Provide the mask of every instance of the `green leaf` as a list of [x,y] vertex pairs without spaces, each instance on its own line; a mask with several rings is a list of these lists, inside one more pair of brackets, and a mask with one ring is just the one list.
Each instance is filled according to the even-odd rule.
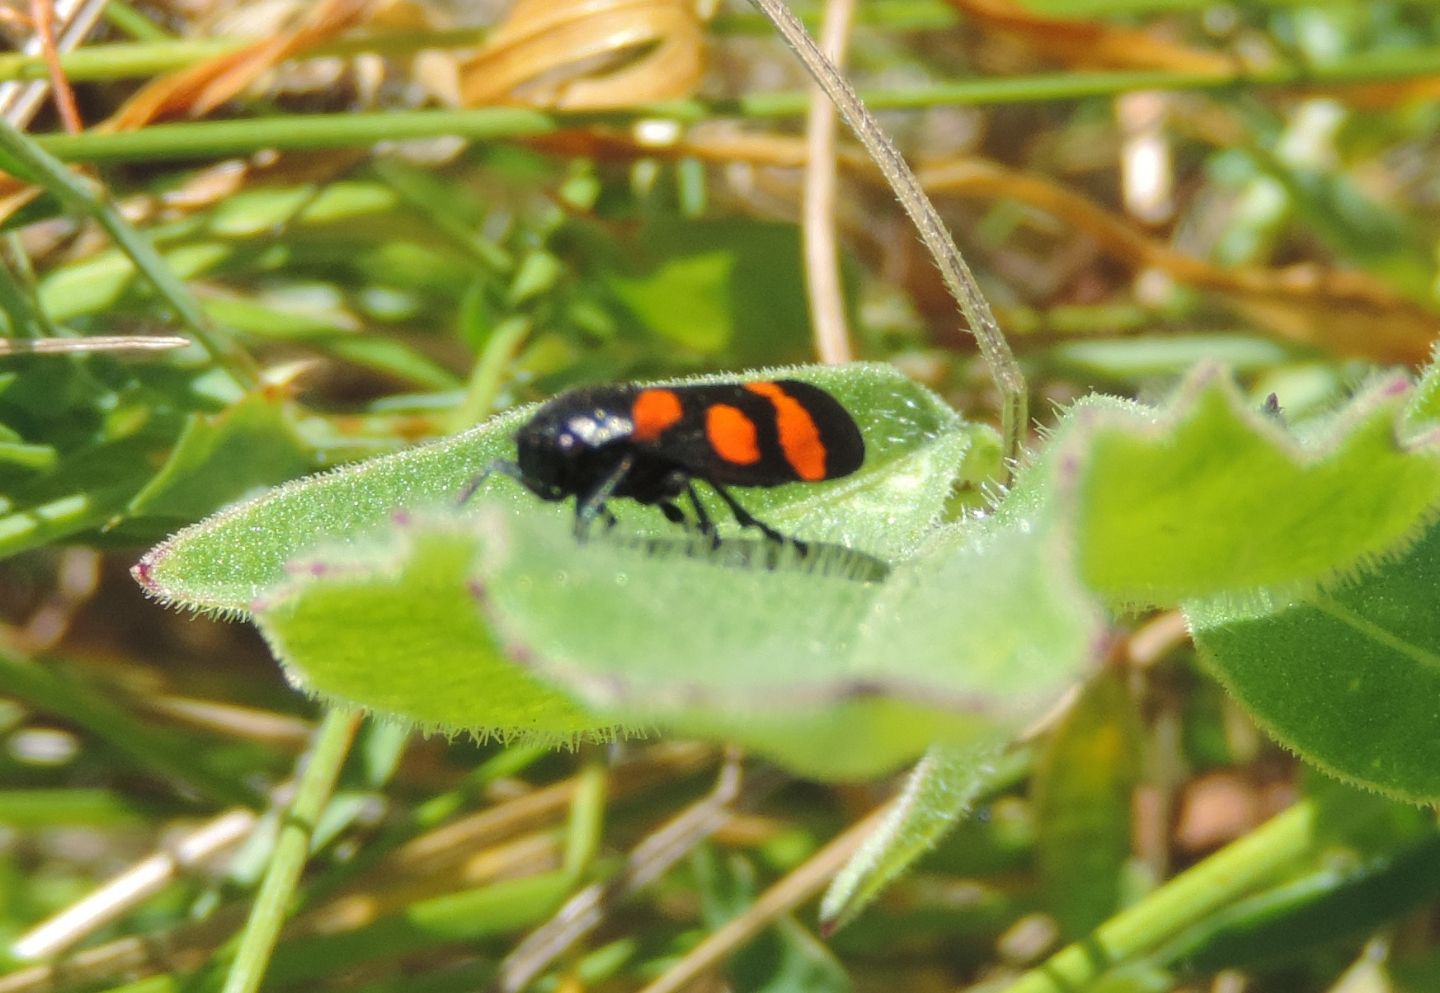
[[[855,414],[868,443],[863,470],[837,482],[745,492],[746,506],[779,528],[814,542],[810,556],[740,537],[715,548],[689,539],[647,508],[617,506],[622,529],[579,545],[572,535],[570,507],[544,505],[506,478],[493,478],[461,517],[452,498],[475,468],[511,450],[510,433],[527,412],[514,412],[458,439],[292,484],[189,530],[147,555],[136,574],[154,593],[198,607],[243,609],[256,600],[262,627],[290,671],[310,689],[444,729],[557,736],[660,725],[688,734],[737,740],[805,771],[828,777],[872,776],[912,759],[937,740],[971,748],[1002,743],[1052,703],[1088,663],[1099,623],[1087,597],[1072,583],[1066,543],[1054,540],[1050,504],[1016,495],[994,516],[935,530],[972,434],[940,400],[882,365],[796,371],[830,390]],[[550,684],[558,683],[584,704],[502,670],[498,646]],[[415,523],[396,528],[396,510],[442,507],[440,517],[407,515]],[[872,578],[885,568],[870,555],[896,564],[884,583]]]
[[267,339],[304,342],[308,346],[429,389],[440,390],[454,389],[461,383],[460,378],[402,341],[360,327],[353,314],[338,307],[304,310],[268,303],[262,298],[216,297],[206,300],[205,311],[218,324],[243,333]]
[[308,451],[294,432],[285,405],[261,391],[249,395],[219,415],[192,414],[165,465],[131,501],[128,510],[131,515],[194,519],[257,488],[292,479],[312,466]]
[[636,261],[624,271],[604,273],[607,285],[626,307],[654,334],[704,354],[723,354],[739,365],[799,357],[807,353],[810,332],[808,303],[805,296],[798,228],[793,225],[741,220],[651,224],[622,257]]
[[822,900],[819,914],[823,933],[830,934],[849,923],[890,883],[931,848],[969,811],[974,800],[985,787],[999,747],[972,749],[933,746],[910,773],[903,791],[875,831],[864,842],[832,882]]
[[1430,244],[1409,213],[1370,195],[1345,174],[1306,166],[1266,154],[1258,148],[1252,151],[1265,171],[1280,184],[1291,199],[1298,217],[1337,257],[1366,272],[1373,273],[1413,299],[1429,300],[1436,274]]
[[[139,582],[160,598],[196,608],[242,612],[265,591],[289,579],[285,564],[319,547],[367,546],[390,528],[396,511],[451,507],[466,483],[496,458],[514,456],[513,434],[534,408],[521,408],[501,415],[472,430],[435,443],[286,484],[245,506],[231,509],[183,531],[148,553],[134,570]],[[830,524],[808,536],[835,541],[864,540],[864,549],[885,559],[909,552],[942,505],[934,501],[960,467],[972,431],[942,401],[888,366],[859,364],[843,367],[802,367],[765,373],[803,378],[827,389],[854,414],[867,440],[866,466],[856,475],[834,482],[745,492],[745,505],[765,520],[792,529],[803,519]],[[616,513],[629,528],[671,535],[675,529],[652,510],[616,504]],[[515,506],[534,509],[539,501],[510,480],[495,477],[478,494],[503,499]],[[567,505],[545,510],[557,519],[574,516]]]
[[548,744],[573,742],[577,736],[603,737],[614,734],[614,722],[593,717],[567,697],[510,664],[475,606],[469,587],[479,546],[475,535],[464,530],[403,530],[392,560],[369,558],[358,568],[327,559],[296,565],[297,580],[256,604],[256,622],[290,677],[309,692],[407,718],[428,729],[467,730],[481,736],[523,737]]
[[54,446],[43,444],[28,444],[20,441],[0,438],[0,462],[28,471],[48,471],[56,466],[58,459],[58,453]]
[[1405,422],[1408,436],[1418,436],[1440,427],[1440,343],[1432,349],[1431,362],[1424,368],[1420,381],[1416,384],[1405,410]]
[[[818,778],[864,778],[891,771],[937,742],[976,749],[1005,742],[1047,708],[1085,671],[1099,624],[1085,594],[1073,585],[1063,548],[1036,519],[998,516],[940,529],[914,557],[897,562],[883,583],[826,574],[823,548],[809,562],[782,561],[775,569],[721,568],[703,558],[638,556],[631,549],[595,544],[578,557],[557,528],[541,529],[524,517],[504,540],[503,559],[487,571],[485,607],[517,658],[604,712],[636,724],[655,723],[689,735],[737,741]],[[912,479],[903,477],[876,506],[899,506]]]
[[647,327],[659,335],[700,352],[713,353],[722,351],[730,342],[733,326],[728,297],[735,259],[730,251],[716,250],[667,259],[642,277],[613,276],[610,281],[611,289]]
[[1406,380],[1393,378],[1364,391],[1336,416],[1298,435],[1279,419],[1248,407],[1228,378],[1209,367],[1190,377],[1163,413],[1105,398],[1085,400],[1072,411],[1053,459],[1078,497],[1079,564],[1086,582],[1113,601],[1170,604],[1183,598],[1291,584],[1305,586],[1349,572],[1402,546],[1440,499],[1440,458],[1432,447],[1408,447],[1399,440],[1401,409],[1408,393]]
[[1337,776],[1399,798],[1428,803],[1440,798],[1440,737],[1436,734],[1440,671],[1440,527],[1433,527],[1399,560],[1358,579],[1330,584],[1300,596],[1259,595],[1247,599],[1216,598],[1184,607],[1207,666],[1263,727],[1302,757]]

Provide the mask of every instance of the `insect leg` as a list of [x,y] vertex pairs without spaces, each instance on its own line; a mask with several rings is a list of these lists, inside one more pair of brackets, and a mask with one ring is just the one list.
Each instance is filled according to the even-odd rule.
[[493,461],[480,473],[472,477],[463,487],[456,501],[457,505],[464,505],[492,474],[498,473],[509,477],[529,488],[522,471],[517,463],[508,460],[498,459]]
[[635,460],[633,454],[625,454],[615,465],[606,477],[591,491],[581,499],[577,499],[575,533],[577,538],[583,540],[587,535],[590,524],[598,516],[603,516],[609,521],[615,520],[605,505],[608,500],[633,467]]
[[701,534],[710,537],[712,545],[718,547],[719,541],[713,522],[701,501],[692,481],[686,480],[686,490],[689,501],[695,513],[698,529]]
[[747,512],[726,489],[712,480],[709,480],[711,486],[731,510],[737,521],[743,527],[753,527],[761,531],[767,539],[780,543],[790,542],[803,554],[808,551],[808,545],[801,541],[785,536]]

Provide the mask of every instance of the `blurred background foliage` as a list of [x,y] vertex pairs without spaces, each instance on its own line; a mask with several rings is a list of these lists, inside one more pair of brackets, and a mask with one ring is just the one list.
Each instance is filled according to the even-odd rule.
[[[760,16],[741,4],[642,3],[119,2],[0,5],[14,51],[1,56],[0,309],[0,936],[15,958],[0,990],[197,989],[217,983],[279,822],[274,809],[316,720],[247,627],[175,615],[147,604],[126,573],[142,547],[234,500],[298,475],[454,432],[500,409],[582,383],[769,366],[817,357],[801,244],[806,78]],[[1274,392],[1291,418],[1332,408],[1376,366],[1419,365],[1435,339],[1440,204],[1440,15],[1426,2],[1102,0],[889,0],[857,4],[847,70],[911,160],[983,284],[1029,376],[1037,418],[1095,389],[1153,400],[1199,359],[1228,363],[1258,403]],[[1009,978],[1166,877],[1316,788],[1194,669],[1186,634],[1165,614],[1116,639],[1124,676],[1097,684],[1063,730],[1023,753],[979,813],[862,919],[821,945],[812,918],[755,900],[886,795],[887,783],[836,789],[760,777],[744,808],[640,897],[607,899],[600,929],[539,963],[544,988],[665,989],[701,936],[738,917],[761,932],[697,989],[932,989]],[[720,760],[708,747],[642,743],[556,755],[489,742],[426,740],[367,723],[324,813],[296,919],[283,934],[266,989],[476,989],[532,951],[517,944],[582,880],[610,878],[643,838],[705,793]],[[1440,989],[1429,818],[1378,800],[1374,818],[1303,868],[1285,892],[1120,975],[1104,989]],[[837,269],[853,355],[893,362],[976,420],[994,419],[995,391],[913,231],[856,145],[840,137]],[[116,222],[141,230],[187,295],[177,302],[112,235]],[[34,146],[82,170],[78,200],[25,157]],[[167,351],[144,347],[177,332],[198,343]],[[794,4],[815,30],[823,5]]]

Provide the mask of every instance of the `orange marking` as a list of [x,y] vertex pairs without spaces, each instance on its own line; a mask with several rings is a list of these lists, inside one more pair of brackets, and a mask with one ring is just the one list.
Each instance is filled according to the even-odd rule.
[[761,454],[758,447],[755,424],[738,408],[724,404],[714,404],[706,410],[706,436],[713,450],[724,460],[733,464],[750,465],[760,460]]
[[771,382],[754,382],[744,384],[744,388],[769,399],[775,406],[779,439],[783,454],[799,478],[808,481],[818,481],[826,478],[826,450],[814,420],[802,404]]
[[668,428],[681,419],[683,412],[680,400],[673,391],[666,389],[645,389],[637,394],[632,406],[631,417],[633,424],[632,439],[639,442],[653,442]]

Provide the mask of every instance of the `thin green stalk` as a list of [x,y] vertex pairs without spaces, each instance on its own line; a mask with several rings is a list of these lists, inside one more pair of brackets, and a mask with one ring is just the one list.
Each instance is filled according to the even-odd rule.
[[1283,870],[1313,851],[1321,828],[1331,837],[1345,824],[1375,808],[1370,798],[1339,790],[1333,802],[1309,797],[1173,879],[1095,930],[1089,937],[1066,947],[1004,989],[1003,993],[1078,993],[1111,970],[1153,952],[1186,929],[1260,885],[1276,878]]
[[259,376],[250,357],[223,337],[214,334],[198,303],[180,280],[176,278],[149,240],[126,221],[103,194],[7,121],[0,120],[0,152],[8,156],[68,207],[93,219],[105,230],[175,312],[187,329],[217,364],[248,389],[258,385]]
[[[800,117],[809,109],[808,91],[789,91],[712,101],[686,100],[605,112],[550,112],[508,107],[331,114],[158,124],[135,132],[44,135],[34,141],[62,161],[142,161],[249,154],[267,148],[292,151],[363,147],[385,140],[420,139],[451,135],[478,141],[534,136],[591,124],[628,125],[636,120],[661,117],[689,123],[730,116],[755,119]],[[1396,82],[1430,77],[1440,60],[1440,47],[1358,56],[1318,66],[1281,65],[1234,74],[1141,71],[1074,73],[962,81],[901,90],[861,90],[859,95],[872,110],[930,109],[935,107],[1065,101],[1118,95],[1137,90],[1222,90]]]
[[[148,77],[182,69],[244,49],[265,40],[251,37],[176,38],[154,33],[148,40],[87,46],[59,56],[63,72],[72,83]],[[342,38],[307,50],[306,57],[315,58],[353,55],[362,53],[403,54],[429,49],[473,47],[483,43],[486,29],[465,28],[430,32],[391,32]],[[0,53],[0,81],[46,79],[49,75],[43,56],[18,53]],[[107,17],[115,10],[113,3],[107,11]],[[127,19],[127,26],[139,26]]]
[[942,279],[963,314],[989,369],[1001,398],[1001,430],[1007,467],[1012,471],[1018,465],[1028,421],[1028,395],[1024,375],[974,275],[960,253],[950,232],[892,139],[831,60],[818,47],[802,25],[781,0],[751,0],[765,13],[855,134],[900,201],[941,274]]
[[241,780],[210,766],[204,752],[180,746],[186,740],[176,734],[159,731],[135,719],[119,701],[72,677],[52,659],[43,664],[0,653],[0,695],[23,701],[29,707],[72,722],[163,781],[183,784],[207,799],[222,804],[254,806],[264,801]]
[[493,330],[471,373],[464,397],[452,417],[452,430],[463,430],[476,424],[492,412],[505,371],[532,329],[532,321],[528,316],[514,315],[500,322]]
[[270,862],[240,940],[234,963],[227,975],[223,993],[255,993],[260,987],[306,860],[316,823],[330,798],[361,717],[357,710],[336,706],[327,711],[314,740]]
[[576,788],[571,800],[563,857],[563,870],[574,879],[579,879],[588,872],[599,850],[602,837],[609,782],[609,772],[603,749],[592,747],[577,778]]
[[174,35],[166,30],[122,0],[109,0],[104,11],[105,20],[114,28],[132,38],[143,41],[156,41],[173,39]]
[[54,335],[56,330],[47,323],[45,312],[34,306],[30,286],[25,285],[11,267],[7,255],[23,263],[25,258],[17,240],[7,234],[4,249],[0,251],[0,307],[8,321],[10,336],[25,339],[34,339]]

